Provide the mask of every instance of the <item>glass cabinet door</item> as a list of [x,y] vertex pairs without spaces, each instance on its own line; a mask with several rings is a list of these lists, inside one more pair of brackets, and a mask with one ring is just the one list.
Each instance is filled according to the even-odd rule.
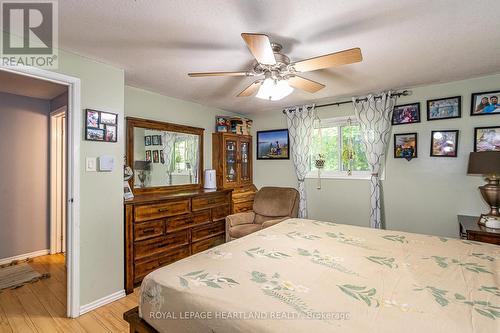
[[250,150],[250,141],[249,141],[245,139],[240,139],[239,151],[241,164],[240,165],[240,181],[243,182],[250,182],[251,180],[251,166],[250,155],[251,157]]
[[225,166],[224,171],[225,175],[224,175],[226,183],[236,183],[238,179],[237,174],[237,141],[232,139],[228,138],[224,140],[225,150]]

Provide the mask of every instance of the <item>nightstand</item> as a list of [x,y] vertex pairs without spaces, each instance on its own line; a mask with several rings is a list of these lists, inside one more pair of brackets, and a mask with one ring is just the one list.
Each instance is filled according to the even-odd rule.
[[500,245],[500,229],[494,229],[488,228],[478,225],[477,220],[478,222],[479,217],[471,216],[458,215],[458,220],[460,227],[460,238],[464,239],[482,242]]

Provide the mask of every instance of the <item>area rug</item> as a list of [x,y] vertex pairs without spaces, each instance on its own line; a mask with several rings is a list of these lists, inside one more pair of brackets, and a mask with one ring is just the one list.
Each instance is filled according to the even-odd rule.
[[50,273],[40,273],[36,271],[29,265],[28,261],[21,262],[16,262],[6,265],[0,266],[0,291],[6,289],[13,289],[18,288],[24,285],[24,284],[36,282],[36,281],[50,277]]

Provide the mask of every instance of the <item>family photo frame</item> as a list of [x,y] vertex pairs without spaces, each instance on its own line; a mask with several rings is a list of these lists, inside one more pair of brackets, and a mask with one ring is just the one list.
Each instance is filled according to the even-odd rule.
[[458,144],[459,130],[431,130],[431,134],[430,157],[457,157],[458,148]]
[[118,128],[118,114],[112,113],[90,109],[85,109],[85,140],[89,141],[112,142],[112,143],[117,142]]
[[470,116],[489,115],[500,114],[500,105],[499,101],[500,93],[500,89],[495,91],[483,92],[477,93],[473,93],[471,97],[471,109]]
[[397,125],[417,123],[421,122],[420,113],[420,102],[416,102],[418,103],[413,103],[395,106],[393,112],[392,121],[392,125]]
[[415,131],[414,133],[402,133],[394,134],[394,158],[403,158],[408,160],[408,161],[418,156],[418,152],[417,141],[418,135]]
[[488,127],[478,127],[474,128],[474,152],[496,151],[500,151],[500,126],[490,126]]
[[257,134],[257,160],[288,160],[290,157],[289,134],[288,129],[280,129],[276,130],[258,131]]
[[461,107],[462,109],[461,100],[461,96],[453,96],[455,97],[450,97],[428,100],[427,101],[427,119],[428,121],[448,119],[461,118]]

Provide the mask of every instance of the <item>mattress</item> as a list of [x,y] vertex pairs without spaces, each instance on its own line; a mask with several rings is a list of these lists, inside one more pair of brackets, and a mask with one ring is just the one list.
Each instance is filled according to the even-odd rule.
[[160,332],[350,332],[500,332],[500,247],[490,244],[418,234],[385,230],[378,230],[334,223],[302,219],[290,219],[274,226],[187,258],[152,272],[143,281],[140,293],[140,316]]

